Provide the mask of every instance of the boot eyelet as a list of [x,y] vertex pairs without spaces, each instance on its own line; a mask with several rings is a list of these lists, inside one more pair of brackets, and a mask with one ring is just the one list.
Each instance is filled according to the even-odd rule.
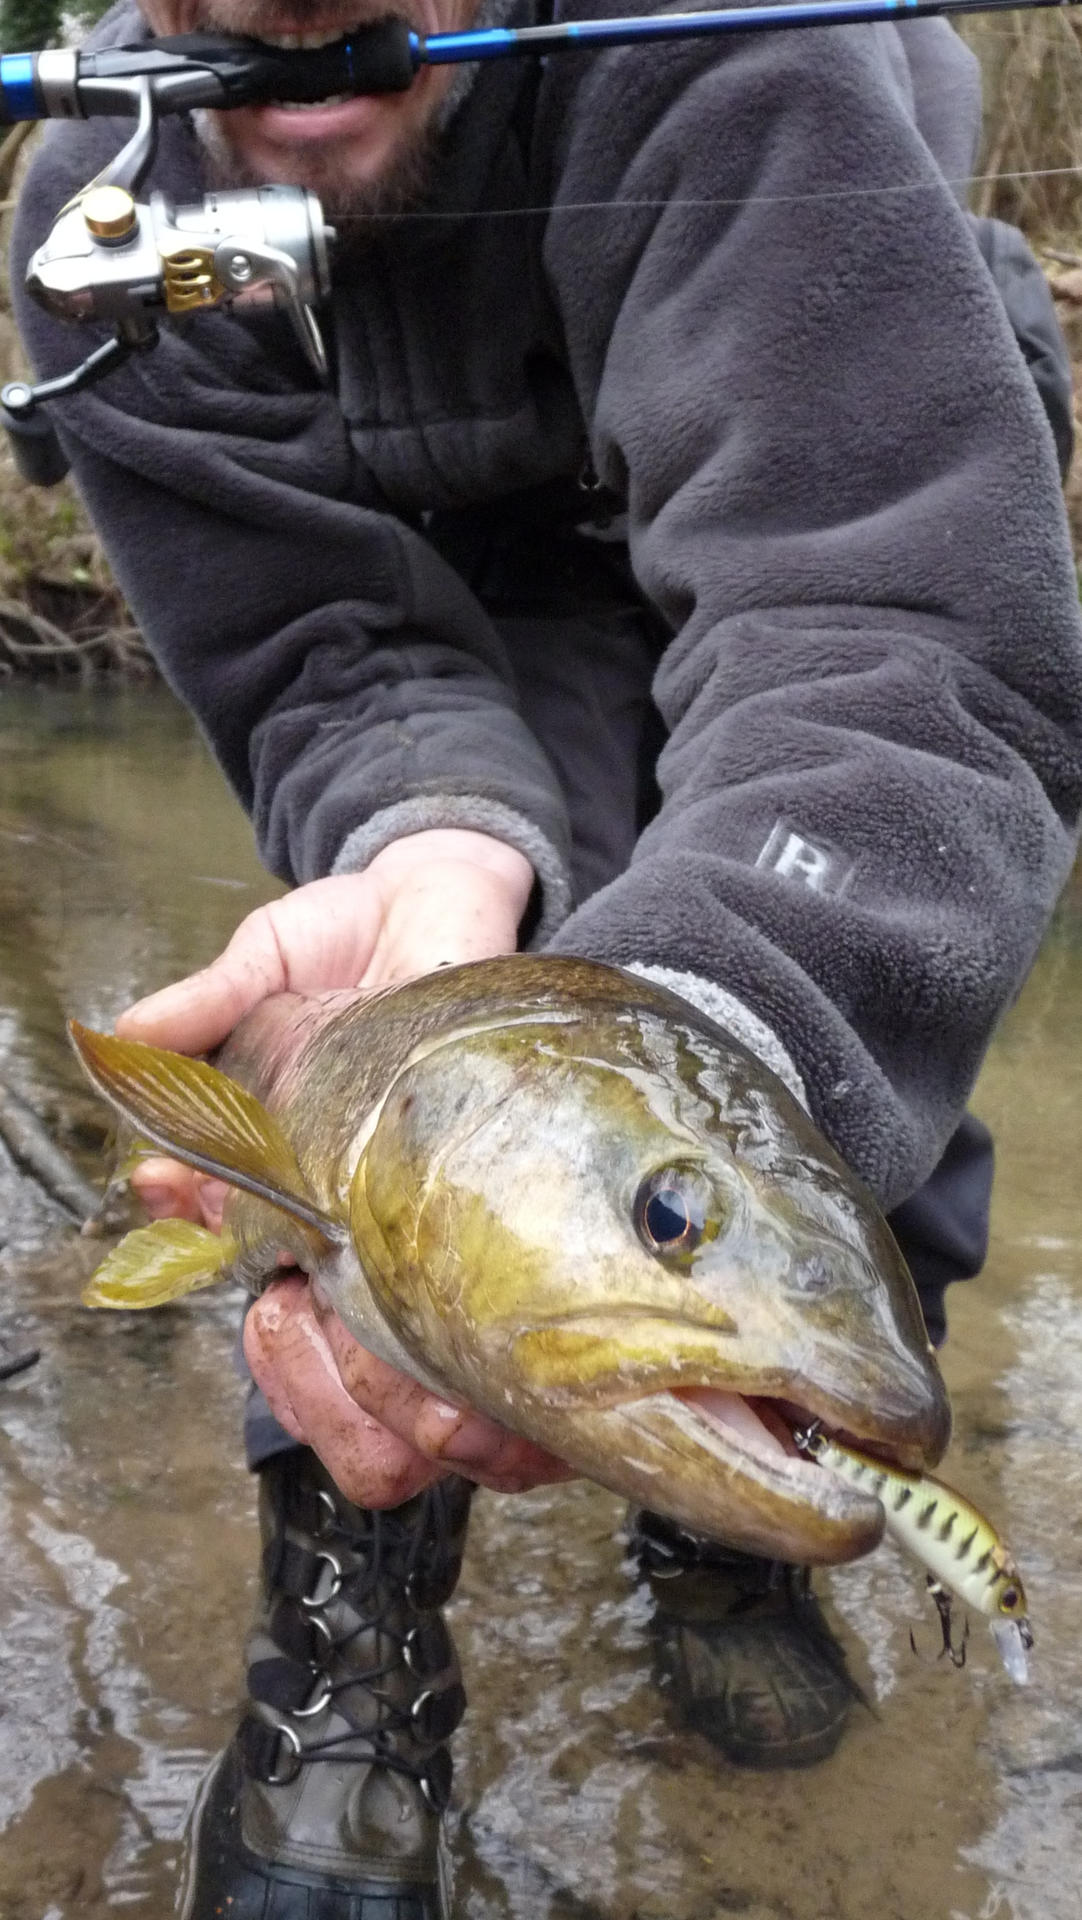
[[651,1559],[646,1559],[646,1571],[651,1579],[657,1582],[661,1582],[678,1578],[689,1570],[685,1567],[671,1562],[667,1564],[657,1564]]
[[452,1783],[452,1764],[446,1748],[441,1748],[432,1754],[419,1780],[420,1790],[426,1802],[435,1813],[442,1814],[449,1803]]
[[415,1627],[408,1632],[402,1644],[402,1654],[404,1663],[409,1671],[416,1677],[422,1677],[425,1671],[421,1650],[417,1646],[421,1630]]
[[275,1768],[263,1775],[264,1783],[275,1786],[291,1784],[299,1775],[302,1763],[302,1746],[298,1737],[291,1727],[283,1723],[276,1730],[280,1741],[285,1743],[288,1751],[289,1761],[288,1770],[281,1771]]
[[[318,1592],[300,1596],[300,1606],[307,1611],[322,1609],[331,1603],[340,1592],[343,1581],[343,1571],[340,1563],[334,1555],[326,1551],[321,1551],[315,1558],[321,1567],[329,1567],[331,1574],[331,1583],[329,1591],[321,1596]],[[320,1576],[317,1576],[316,1586],[318,1590]]]
[[338,1516],[333,1497],[324,1489],[316,1489],[316,1498],[317,1518],[311,1528],[311,1537],[318,1541],[329,1539],[338,1528]]
[[[324,1659],[331,1653],[335,1645],[333,1633],[326,1619],[317,1611],[310,1611],[306,1623],[313,1632],[322,1637],[322,1648],[313,1649],[318,1653],[322,1653]],[[322,1662],[318,1659],[308,1661],[315,1671],[320,1670]]]
[[321,1671],[319,1667],[313,1667],[313,1682],[318,1679],[322,1681],[322,1687],[317,1699],[302,1707],[294,1707],[290,1710],[292,1719],[305,1719],[317,1716],[323,1712],[332,1698],[333,1689],[329,1676]]
[[411,1721],[424,1737],[423,1721],[429,1704],[436,1697],[432,1689],[424,1689],[411,1704],[409,1716]]

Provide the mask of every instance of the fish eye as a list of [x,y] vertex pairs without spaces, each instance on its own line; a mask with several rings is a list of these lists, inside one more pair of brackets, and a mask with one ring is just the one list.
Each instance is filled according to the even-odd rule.
[[670,1167],[656,1171],[643,1182],[636,1197],[634,1212],[636,1229],[648,1251],[660,1254],[680,1254],[692,1251],[700,1244],[706,1230],[711,1196],[707,1184],[698,1172],[686,1168]]
[[1006,1614],[1014,1612],[1019,1606],[1022,1598],[1017,1586],[1011,1584],[1004,1589],[1000,1596],[998,1604],[999,1611]]

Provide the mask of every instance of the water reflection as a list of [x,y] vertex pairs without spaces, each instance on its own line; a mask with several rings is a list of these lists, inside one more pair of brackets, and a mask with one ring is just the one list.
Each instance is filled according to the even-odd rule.
[[[472,1706],[460,1736],[453,1834],[457,1915],[474,1920],[908,1920],[1073,1920],[1082,1820],[1082,1592],[1079,1220],[1074,1146],[1082,1113],[1082,1065],[1071,1044],[1082,947],[1082,892],[1067,897],[1033,978],[995,1045],[977,1099],[1001,1146],[993,1260],[981,1283],[956,1290],[946,1362],[958,1416],[951,1476],[1005,1525],[1026,1574],[1038,1638],[1030,1689],[1012,1689],[979,1622],[964,1675],[910,1652],[909,1626],[929,1655],[938,1643],[917,1573],[890,1548],[825,1582],[868,1702],[835,1759],[807,1774],[737,1775],[676,1726],[656,1674],[648,1603],[622,1561],[617,1503],[588,1486],[543,1490],[525,1499],[480,1498],[455,1617]],[[118,1911],[149,1920],[171,1911],[182,1818],[203,1765],[231,1728],[256,1558],[250,1491],[239,1453],[240,1386],[230,1364],[237,1303],[220,1289],[145,1318],[88,1314],[77,1305],[80,1278],[98,1256],[0,1153],[0,1345],[40,1344],[41,1365],[0,1388],[0,1517],[5,1545],[0,1591],[0,1912],[6,1920],[102,1920]],[[5,690],[0,715],[0,1069],[77,1151],[89,1152],[96,1117],[62,1038],[67,1013],[106,1025],[130,998],[204,960],[270,887],[251,855],[248,831],[187,721],[164,694]]]

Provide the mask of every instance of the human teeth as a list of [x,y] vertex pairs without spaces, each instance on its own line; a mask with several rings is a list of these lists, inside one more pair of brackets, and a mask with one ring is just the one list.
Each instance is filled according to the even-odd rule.
[[311,102],[283,102],[277,103],[282,110],[292,113],[306,113],[345,103],[353,97],[345,94],[340,94]]
[[264,43],[284,50],[313,50],[335,43],[343,38],[347,30],[342,27],[321,32],[300,32],[276,35],[264,34],[262,38]]

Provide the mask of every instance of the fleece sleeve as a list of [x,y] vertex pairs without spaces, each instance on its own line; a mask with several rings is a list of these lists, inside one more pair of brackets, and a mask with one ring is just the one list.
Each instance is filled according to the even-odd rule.
[[1049,429],[961,209],[934,163],[869,28],[735,38],[721,57],[698,46],[656,49],[650,91],[626,52],[549,83],[546,108],[564,137],[546,253],[602,480],[627,492],[636,576],[673,628],[654,691],[670,735],[658,768],[662,801],[625,874],[575,912],[555,938],[557,948],[699,977],[733,992],[780,1040],[826,1133],[889,1206],[913,1190],[934,1163],[963,1105],[994,1024],[1026,974],[1071,861],[1082,788],[1079,604]]
[[[539,882],[540,932],[558,923],[569,907],[567,811],[548,760],[519,715],[511,671],[496,631],[462,581],[410,524],[356,498],[351,442],[337,402],[307,374],[283,318],[239,320],[212,313],[163,331],[159,344],[94,389],[66,402],[59,423],[75,474],[130,606],[172,687],[195,712],[256,829],[261,855],[271,869],[292,882],[362,866],[389,840],[431,825],[471,827],[507,839],[530,858]],[[57,210],[119,144],[116,128],[99,121],[89,129],[59,127],[37,157],[21,197],[12,273],[22,333],[40,376],[66,371],[94,344],[87,332],[50,319],[21,290],[24,264]],[[181,152],[164,156],[178,195],[186,182]],[[162,142],[181,138],[170,122]]]

